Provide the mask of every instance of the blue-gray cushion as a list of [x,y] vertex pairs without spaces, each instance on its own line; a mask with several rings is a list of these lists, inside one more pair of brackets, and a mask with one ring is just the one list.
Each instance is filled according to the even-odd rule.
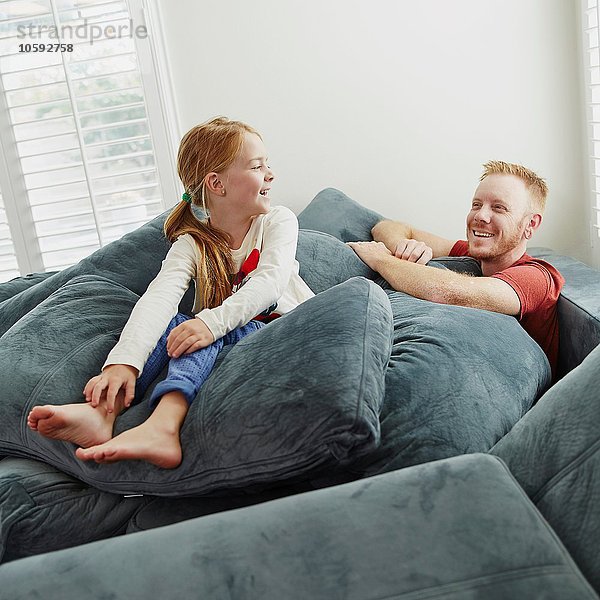
[[0,567],[0,588],[6,598],[68,600],[85,597],[139,600],[155,597],[312,600],[394,598],[482,598],[500,600],[511,598],[544,598],[548,600],[590,600],[596,596],[560,542],[499,459],[485,455],[472,455],[433,463],[343,485],[100,542],[68,550],[12,562]]
[[[341,466],[374,449],[379,441],[379,413],[384,393],[385,374],[391,347],[391,313],[388,298],[379,287],[363,278],[355,278],[331,288],[237,344],[223,358],[192,405],[181,432],[184,457],[180,467],[168,471],[143,462],[131,461],[101,465],[76,459],[73,444],[47,439],[26,427],[25,418],[32,406],[42,404],[64,404],[83,400],[81,391],[89,377],[98,372],[138,297],[120,284],[95,276],[79,276],[64,285],[19,320],[0,340],[0,378],[4,384],[0,399],[2,425],[0,453],[43,460],[100,489],[117,493],[139,492],[170,496],[203,494],[217,490],[249,487],[308,477],[307,473]],[[119,417],[116,432],[142,422],[148,415],[147,403],[141,402]]]
[[100,491],[70,476],[43,462],[17,458],[6,458],[0,462],[0,562],[5,562],[50,551],[74,546],[125,533],[131,518],[148,499],[138,497],[124,498],[118,495]]
[[53,272],[33,273],[20,277],[15,278],[7,282],[0,284],[0,303],[35,285],[56,274],[54,270]]
[[373,280],[379,277],[377,273],[371,270],[365,263],[361,261],[352,249],[333,236],[323,232],[308,230],[300,230],[296,255],[300,268],[300,275],[314,293],[319,293],[345,281],[350,278],[360,276]]
[[[550,368],[545,354],[513,317],[487,311],[427,302],[393,290],[381,277],[376,282],[383,286],[390,299],[394,318],[394,344],[386,379],[386,394],[382,415],[382,443],[376,451],[352,467],[355,473],[362,476],[465,453],[488,451],[525,413],[550,384]],[[298,217],[301,225],[314,227],[328,234],[326,250],[330,273],[345,273],[356,266],[342,241],[357,239],[371,239],[370,228],[383,217],[351,199],[340,191],[330,188],[319,193]],[[481,276],[479,264],[471,258],[445,258],[431,260],[430,265]],[[331,236],[339,238],[336,245]]]
[[[455,320],[454,307],[439,307],[406,297],[406,306],[402,306],[401,294],[390,294],[395,308],[395,335],[394,355],[387,369],[382,448],[367,459],[350,462],[347,469],[329,468],[323,474],[313,470],[305,472],[315,487],[425,460],[430,460],[474,449],[488,450],[510,425],[496,412],[503,401],[509,404],[507,413],[511,422],[532,401],[539,365],[532,370],[532,381],[522,383],[529,376],[525,370],[515,370],[514,379],[507,388],[507,374],[485,371],[488,389],[494,393],[490,402],[482,391],[481,384],[470,380],[473,362],[460,364],[460,345],[463,337],[468,334],[476,356],[484,356],[491,350],[495,354],[510,353],[513,340],[495,339],[493,329],[498,324],[497,315],[467,322],[467,327],[477,327],[477,336],[469,335]],[[101,250],[75,267],[50,278],[1,305],[2,326],[9,320],[18,320],[18,311],[35,305],[77,274],[100,272],[116,284],[107,288],[112,301],[131,306],[138,296],[125,288],[139,293],[157,272],[167,247],[161,233],[163,216]],[[363,264],[349,247],[327,233],[300,230],[297,254],[302,276],[315,292],[321,292],[353,276],[372,278],[376,275]],[[174,512],[168,498],[153,502],[143,510],[144,518],[139,520],[142,528],[170,522],[174,515],[202,514],[228,506],[228,502],[200,500],[176,500],[185,507]],[[116,339],[116,334],[98,353],[94,367],[76,377],[71,401],[81,399],[81,390],[87,378],[101,366],[105,354]],[[428,380],[439,381],[440,375],[445,383],[452,374],[450,389],[456,411],[454,428],[444,422],[447,401],[445,391],[440,397],[440,383],[428,387]],[[143,420],[145,415],[141,407],[119,419],[117,431]],[[234,504],[255,503],[257,496],[232,491]],[[368,211],[354,203],[354,218],[360,222],[368,221]],[[441,336],[448,347],[443,349],[437,339],[436,319],[447,332]],[[354,327],[351,314],[338,316],[343,326]],[[457,368],[454,374],[443,368],[448,354]],[[95,304],[92,289],[86,301],[93,311],[104,310]],[[454,269],[455,261],[444,259],[436,262]],[[422,422],[428,410],[434,415],[429,426]],[[76,328],[70,327],[68,340],[77,340]],[[353,342],[364,339],[363,333],[353,333]],[[83,479],[87,471],[71,470],[77,476]],[[526,402],[520,395],[529,389],[531,393]],[[470,399],[471,389],[477,389],[476,400]],[[414,337],[412,341],[400,337],[411,332]],[[46,347],[52,346],[47,336],[42,336]],[[224,364],[228,352],[223,352],[219,364]],[[97,485],[96,471],[92,469],[92,482]],[[126,314],[113,315],[123,323]],[[47,461],[48,452],[44,450],[39,457]],[[60,462],[53,463],[64,469],[69,466]],[[68,456],[72,457],[73,447],[68,445]],[[96,518],[101,521],[104,516],[97,511]],[[277,493],[291,493],[280,487]],[[511,396],[510,385],[518,392]],[[296,489],[300,482],[288,483]],[[516,336],[525,334],[518,327]],[[70,501],[69,493],[65,493],[65,501]],[[424,363],[424,369],[413,368]],[[132,470],[140,473],[138,464]],[[192,304],[188,294],[187,306]],[[413,302],[419,303],[416,311]]]
[[371,234],[371,228],[385,217],[369,209],[350,198],[342,192],[334,188],[326,188],[317,194],[313,200],[308,204],[298,216],[299,228],[325,232],[344,242],[353,241],[363,241],[372,239]]
[[381,415],[382,445],[361,463],[366,475],[461,454],[487,451],[512,428],[550,384],[550,368],[545,354],[512,317],[482,310],[432,303],[387,289],[394,317],[394,342],[386,379],[386,396]]
[[559,536],[592,585],[600,592],[600,514],[598,507],[600,492],[600,348],[597,347],[584,361],[550,389],[533,408],[491,451],[505,461],[517,480]]
[[533,256],[540,257],[554,265],[561,273],[565,279],[565,284],[558,299],[559,343],[559,350],[557,376],[561,377],[580,364],[583,360],[600,342],[600,271],[594,269],[574,258],[558,254],[547,248],[535,247],[527,251]]
[[[162,231],[166,212],[143,226],[98,250],[75,265],[48,277],[43,274],[35,275],[40,280],[37,284],[29,286],[26,281],[21,281],[21,292],[14,294],[15,286],[10,281],[0,286],[0,307],[0,336],[25,315],[67,282],[81,275],[97,275],[120,284],[137,295],[141,295],[158,272],[169,247]],[[193,301],[193,285],[180,303],[180,310],[186,313],[190,311]]]
[[[371,228],[385,217],[363,206],[340,191],[334,188],[326,188],[317,194],[313,200],[303,210],[298,217],[298,221],[301,228],[317,231],[328,234],[344,242],[353,241],[372,241]],[[444,267],[454,271],[480,276],[482,272],[478,262],[470,257],[439,257],[429,262],[429,266]]]

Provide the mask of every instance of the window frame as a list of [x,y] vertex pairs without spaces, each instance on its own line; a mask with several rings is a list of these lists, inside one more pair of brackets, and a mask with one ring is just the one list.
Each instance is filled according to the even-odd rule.
[[134,22],[145,25],[149,34],[146,38],[134,37],[146,103],[147,115],[154,145],[155,156],[161,184],[163,208],[168,209],[177,202],[182,192],[182,187],[176,172],[176,162],[178,146],[181,138],[181,129],[174,96],[164,32],[162,25],[163,20],[159,0],[126,0],[130,11],[130,15]]

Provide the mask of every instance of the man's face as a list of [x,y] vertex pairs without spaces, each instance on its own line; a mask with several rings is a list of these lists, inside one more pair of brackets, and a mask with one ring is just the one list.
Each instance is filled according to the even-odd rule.
[[525,242],[524,233],[532,213],[530,202],[530,195],[524,182],[519,178],[513,175],[503,174],[493,174],[488,176],[480,183],[475,192],[471,209],[467,216],[467,237],[470,255],[479,260],[497,258],[514,250],[521,242]]

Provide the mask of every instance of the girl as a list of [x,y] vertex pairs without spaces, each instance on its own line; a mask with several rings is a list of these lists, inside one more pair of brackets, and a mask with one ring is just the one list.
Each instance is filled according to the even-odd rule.
[[[135,306],[117,344],[110,353],[100,374],[91,378],[84,388],[86,403],[35,407],[28,416],[28,427],[47,437],[70,441],[80,446],[75,453],[79,459],[112,462],[126,459],[142,459],[164,468],[176,468],[182,460],[179,432],[190,405],[208,376],[223,345],[232,344],[314,295],[298,274],[299,266],[295,259],[298,225],[295,215],[283,206],[270,207],[269,191],[274,178],[262,139],[256,131],[244,123],[217,118],[193,128],[182,139],[178,154],[178,172],[185,189],[182,199],[165,221],[165,235],[173,243],[158,274]],[[114,422],[119,413],[130,405],[135,395],[140,397],[169,360],[168,377],[156,386],[150,401],[155,408],[149,418],[139,426],[112,437]],[[193,317],[175,313],[192,277],[197,285]],[[201,221],[193,215],[191,204],[199,205],[208,217]]]

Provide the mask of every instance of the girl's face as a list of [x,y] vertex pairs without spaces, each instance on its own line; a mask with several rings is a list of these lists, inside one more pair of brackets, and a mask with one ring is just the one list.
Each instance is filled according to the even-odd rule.
[[221,175],[221,180],[225,193],[220,199],[226,201],[228,208],[243,216],[249,217],[268,212],[270,205],[268,194],[275,175],[268,165],[268,160],[265,146],[258,135],[246,132],[244,142],[240,152],[235,160]]

